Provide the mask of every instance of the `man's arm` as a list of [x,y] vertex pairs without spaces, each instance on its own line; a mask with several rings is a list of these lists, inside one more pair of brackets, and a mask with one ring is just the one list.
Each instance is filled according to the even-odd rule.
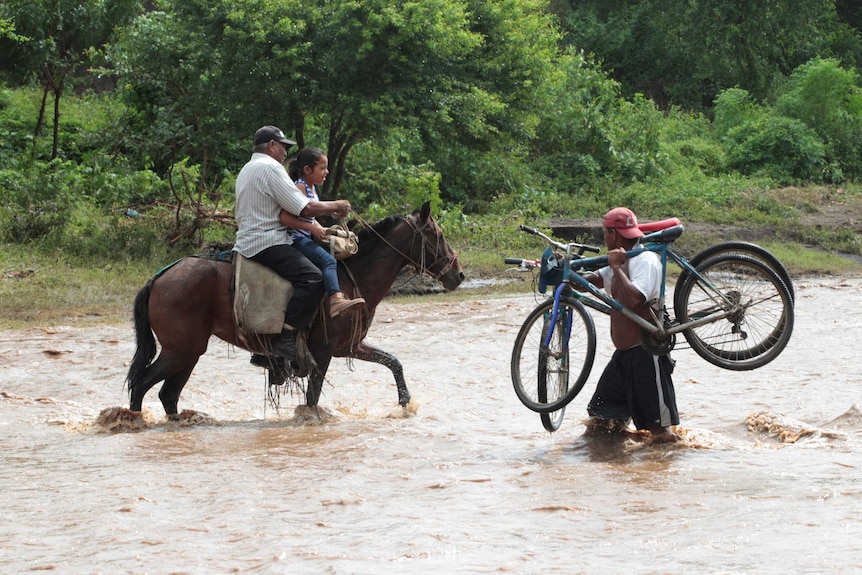
[[334,201],[325,201],[311,202],[303,209],[299,215],[306,218],[319,217],[327,215],[336,215],[342,217],[347,216],[351,209],[351,205],[349,201],[345,200],[336,200]]
[[643,308],[646,299],[643,293],[634,285],[623,267],[627,260],[625,250],[621,248],[608,251],[608,265],[612,270],[614,275],[611,289],[613,298],[619,301],[628,308],[634,310],[639,310]]
[[312,223],[291,214],[287,210],[282,209],[279,216],[279,219],[282,224],[289,228],[308,231],[316,240],[320,241],[325,237],[326,231],[315,219]]
[[[591,284],[599,288],[604,288],[604,280],[600,273],[594,271],[587,274],[583,275],[583,278]],[[580,289],[576,286],[574,287],[579,291],[586,291],[586,289]]]

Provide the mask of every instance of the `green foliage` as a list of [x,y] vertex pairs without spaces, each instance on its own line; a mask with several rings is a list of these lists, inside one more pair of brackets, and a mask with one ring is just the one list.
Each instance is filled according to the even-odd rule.
[[732,89],[724,92],[716,99],[715,118],[716,135],[720,137],[726,150],[728,168],[746,174],[759,174],[768,175],[780,183],[789,184],[805,181],[824,181],[828,160],[828,148],[815,130],[799,119],[782,114],[782,108],[768,108],[755,102],[745,90]]
[[18,243],[26,243],[53,234],[67,222],[76,192],[80,192],[80,179],[64,170],[54,170],[52,165],[40,165],[27,175],[11,168],[0,170],[0,187],[3,191],[4,199],[0,220],[0,232],[3,236],[3,241]]
[[716,133],[727,145],[728,167],[748,174],[759,173],[769,174],[780,183],[792,183],[801,181],[838,182],[847,177],[856,178],[862,175],[862,95],[855,71],[842,69],[836,60],[814,59],[795,70],[789,81],[783,84],[773,107],[758,104],[746,91],[738,88],[724,91],[716,99],[714,124]]
[[713,128],[717,136],[724,137],[732,130],[739,126],[758,121],[767,113],[754,100],[748,91],[740,88],[731,88],[721,92],[716,98],[713,112],[714,116]]
[[[645,221],[676,217],[686,220],[705,221],[724,223],[748,220],[760,212],[750,202],[743,200],[741,192],[747,188],[760,186],[764,181],[735,175],[726,175],[719,177],[707,177],[696,169],[678,170],[664,178],[647,183],[637,182],[616,189],[609,193],[604,206],[622,205],[630,207]],[[600,210],[596,215],[604,213]]]
[[825,144],[827,160],[840,166],[840,175],[855,179],[862,176],[862,92],[857,74],[852,70],[841,69],[838,60],[826,60],[817,58],[799,67],[793,74],[785,89],[776,102],[775,107],[777,112],[805,123]]
[[490,204],[503,195],[524,193],[538,185],[539,182],[529,182],[529,173],[525,171],[523,161],[513,153],[497,152],[481,152],[453,146],[435,165],[441,171],[442,180],[445,184],[445,197],[447,201],[461,205],[466,212],[473,213],[487,211]]
[[397,165],[386,169],[382,172],[375,174],[375,181],[387,192],[379,196],[378,201],[371,202],[365,208],[365,218],[371,221],[379,219],[388,215],[410,213],[427,201],[431,201],[432,213],[439,213],[442,206],[439,187],[440,177],[439,173],[435,172],[430,165],[409,166],[401,166]]
[[164,0],[164,12],[150,12],[137,19],[119,41],[112,57],[122,76],[124,94],[134,116],[130,132],[139,140],[124,151],[135,157],[140,166],[153,166],[158,173],[165,173],[173,163],[185,157],[202,166],[203,185],[236,159],[237,142],[245,142],[258,126],[272,122],[295,134],[300,147],[305,145],[306,121],[326,128],[332,175],[322,192],[329,197],[338,197],[345,160],[353,147],[396,129],[419,129],[430,147],[454,141],[489,148],[532,131],[535,93],[549,67],[556,40],[552,22],[538,0],[475,1],[421,0],[414,2],[383,0],[300,3],[279,0],[262,5],[245,0]]
[[727,154],[728,164],[731,168],[748,175],[759,174],[768,175],[783,185],[806,181],[819,181],[825,162],[825,148],[815,132],[800,121],[790,118],[769,115],[752,123],[745,123],[728,132],[727,139],[729,145]]
[[100,260],[122,259],[149,259],[155,254],[165,254],[169,245],[165,242],[166,222],[155,218],[150,214],[144,217],[130,217],[123,211],[107,210],[96,205],[93,201],[81,200],[74,204],[68,220],[55,237],[51,237],[39,243],[42,249],[72,250],[76,257]]
[[20,243],[42,242],[42,244],[68,248],[80,254],[104,251],[104,255],[138,255],[152,248],[154,243],[163,242],[164,234],[142,234],[139,230],[124,236],[128,228],[123,224],[127,207],[136,201],[141,190],[151,190],[164,185],[152,173],[142,172],[111,172],[105,166],[81,164],[59,160],[49,162],[36,162],[23,169],[0,169],[0,188],[3,192],[4,206],[0,214],[0,237],[5,241]]
[[569,53],[559,58],[558,73],[545,91],[547,100],[539,130],[540,138],[535,141],[530,160],[533,172],[546,175],[548,186],[557,191],[576,193],[583,188],[595,186],[604,180],[627,182],[656,176],[663,173],[665,160],[660,148],[660,139],[662,116],[652,103],[639,96],[627,100],[620,97],[618,84],[611,80],[581,53]]
[[[435,213],[467,246],[508,247],[517,222],[539,225],[550,217],[599,217],[610,205],[628,204],[646,219],[676,216],[720,222],[772,222],[796,217],[763,192],[771,185],[809,181],[844,182],[862,177],[862,98],[855,70],[857,40],[834,21],[831,2],[738,4],[674,0],[555,2],[568,27],[566,43],[541,0],[323,0],[276,0],[262,4],[246,0],[160,0],[112,39],[113,31],[137,13],[129,0],[92,0],[49,14],[48,4],[13,0],[0,5],[0,72],[8,82],[36,78],[46,62],[69,74],[60,125],[42,111],[43,83],[0,90],[0,236],[7,241],[105,258],[144,257],[146,253],[194,251],[202,243],[232,239],[233,178],[250,154],[250,136],[259,125],[277,123],[301,143],[327,149],[332,170],[323,198],[346,197],[367,220],[408,212],[430,198]],[[67,55],[57,33],[87,28],[75,40],[81,52]],[[120,88],[97,97],[84,86],[110,87],[116,79]],[[57,127],[55,143],[38,134]],[[125,216],[130,207],[142,215]]]
[[829,0],[737,2],[722,0],[624,0],[609,2],[605,0],[559,1],[559,12],[570,44],[595,55],[623,86],[624,94],[644,93],[664,108],[675,105],[694,110],[708,110],[717,94],[726,89],[738,86],[762,100],[770,95],[774,85],[796,68],[817,55],[840,58],[846,66],[859,66],[862,62],[862,42],[858,32],[839,20],[834,1]]

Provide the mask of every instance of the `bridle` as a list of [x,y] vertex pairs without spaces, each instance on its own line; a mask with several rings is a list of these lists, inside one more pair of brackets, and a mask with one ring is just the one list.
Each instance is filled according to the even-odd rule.
[[[416,261],[410,254],[406,254],[393,245],[390,241],[380,234],[370,225],[354,212],[354,216],[364,225],[375,233],[380,240],[405,259],[421,273],[425,273],[438,282],[455,265],[458,255],[454,250],[451,257],[444,255],[437,257],[441,250],[439,234],[434,249],[435,258],[429,266],[425,264],[426,247],[429,243],[428,239],[422,232],[434,221],[429,217],[427,222],[420,227],[413,216],[401,216],[403,220],[413,232],[410,249],[412,254],[417,235],[421,239],[420,252],[420,261]],[[431,268],[443,260],[447,260],[441,271],[435,274]]]
[[[410,217],[404,217],[404,220],[413,231],[414,233],[411,243],[411,253],[413,250],[413,246],[417,236],[421,239],[420,251],[421,255],[418,263],[409,256],[404,256],[412,264],[419,269],[420,273],[426,273],[434,279],[438,281],[451,270],[457,260],[458,254],[453,250],[451,257],[444,254],[432,261],[430,265],[425,265],[426,248],[429,243],[428,239],[422,232],[434,221],[429,217],[425,224],[419,227],[412,216]],[[443,260],[447,260],[441,271],[435,274],[431,268]],[[438,234],[434,250],[435,257],[441,252],[440,238]]]

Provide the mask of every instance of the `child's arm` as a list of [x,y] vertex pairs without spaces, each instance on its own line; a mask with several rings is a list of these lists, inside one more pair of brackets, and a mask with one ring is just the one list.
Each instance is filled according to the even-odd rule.
[[282,224],[290,228],[308,231],[312,234],[313,238],[320,241],[325,237],[326,229],[315,220],[314,222],[309,222],[294,215],[282,209],[279,215],[279,219]]

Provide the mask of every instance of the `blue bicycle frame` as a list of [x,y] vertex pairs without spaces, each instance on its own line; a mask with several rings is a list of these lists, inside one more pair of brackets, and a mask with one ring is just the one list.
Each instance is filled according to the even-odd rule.
[[[676,321],[667,326],[654,315],[654,323],[647,320],[626,307],[576,272],[579,269],[597,269],[607,265],[607,255],[588,258],[571,259],[571,247],[566,252],[562,273],[562,281],[555,287],[552,321],[551,326],[555,325],[560,299],[565,290],[574,286],[579,289],[572,290],[574,297],[583,304],[606,314],[616,310],[648,332],[662,336],[671,335],[709,323],[730,315],[734,311],[718,307],[699,313],[696,319],[680,324]],[[690,273],[693,281],[697,281],[724,301],[728,300],[720,291],[690,265],[684,257],[672,250],[670,243],[681,235],[683,227],[680,225],[647,235],[641,240],[644,244],[626,252],[626,256],[630,259],[648,251],[659,254],[662,268],[662,280],[658,305],[658,310],[666,310],[665,303],[667,268],[668,258]],[[553,330],[553,326],[545,336],[544,345],[549,345]],[[566,339],[570,336],[571,318],[567,330]],[[592,298],[581,292],[587,292]]]

